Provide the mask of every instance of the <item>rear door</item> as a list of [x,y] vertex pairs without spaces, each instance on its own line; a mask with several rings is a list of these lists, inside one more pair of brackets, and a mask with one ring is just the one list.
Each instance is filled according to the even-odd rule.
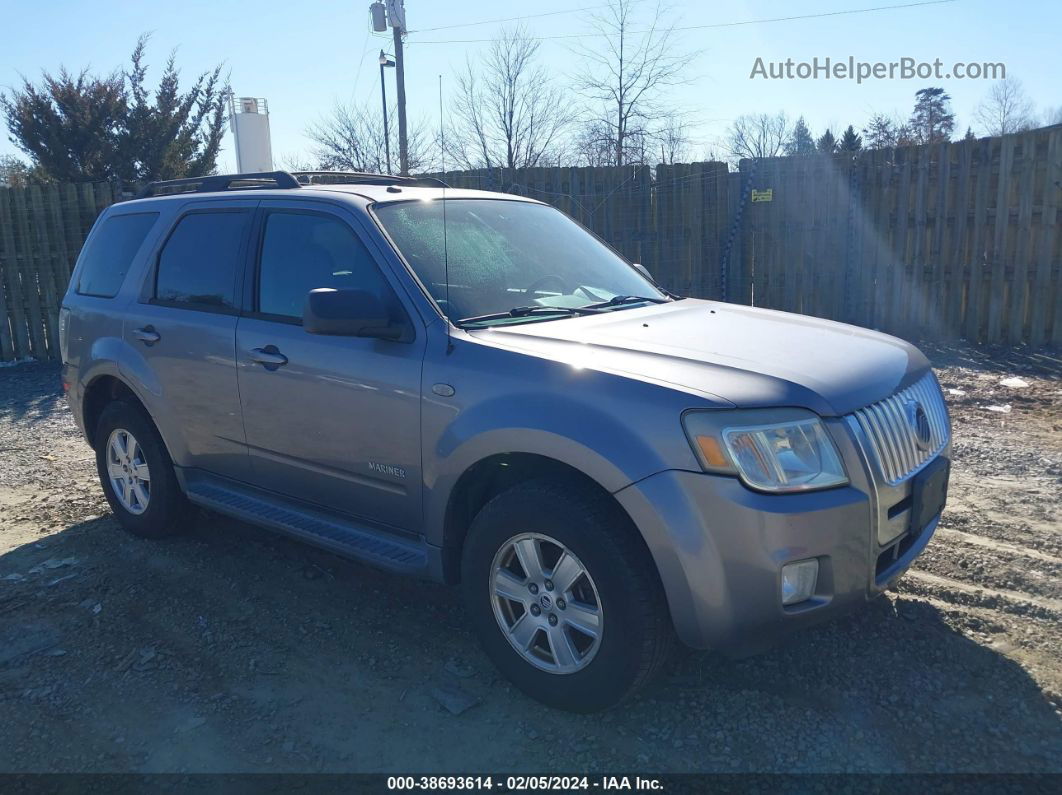
[[145,398],[177,465],[196,468],[245,481],[248,465],[236,374],[235,336],[238,313],[238,293],[256,201],[192,202],[179,214],[159,247],[142,289],[140,299],[128,306],[123,335],[131,355],[121,362],[146,393]]
[[[263,200],[255,235],[255,267],[248,291],[252,310],[240,318],[236,335],[239,382],[253,481],[261,487],[377,523],[412,531],[419,530],[421,515],[420,388],[424,335],[417,315],[394,276],[380,267],[374,242],[351,214],[331,204],[301,201]],[[308,291],[321,286],[374,291],[393,313],[402,313],[415,324],[415,338],[405,342],[365,338],[311,335],[302,328],[302,312]]]

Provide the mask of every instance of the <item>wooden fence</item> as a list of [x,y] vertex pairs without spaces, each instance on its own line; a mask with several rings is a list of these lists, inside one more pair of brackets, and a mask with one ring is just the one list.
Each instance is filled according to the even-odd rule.
[[741,231],[742,284],[729,299],[842,320],[917,339],[963,338],[978,342],[1059,346],[1062,342],[1062,235],[1059,230],[1062,199],[1062,126],[1022,134],[937,145],[865,152],[858,157],[803,157],[741,163],[742,171],[754,188],[773,190],[773,201],[748,203]]
[[[629,258],[646,265],[663,284],[677,293],[794,311],[869,326],[912,339],[1062,346],[1062,236],[1058,211],[1062,202],[1062,126],[1011,136],[846,155],[781,158],[742,162],[736,173],[716,162],[650,167],[494,169],[439,174],[454,186],[522,194],[554,204],[602,236]],[[75,257],[96,214],[117,197],[110,184],[50,186],[0,192],[0,359],[57,359],[57,312]]]
[[0,362],[32,357],[36,359],[59,359],[58,312],[75,261],[86,236],[99,213],[115,200],[115,189],[108,183],[90,184],[86,183],[28,187],[24,189],[0,189]]

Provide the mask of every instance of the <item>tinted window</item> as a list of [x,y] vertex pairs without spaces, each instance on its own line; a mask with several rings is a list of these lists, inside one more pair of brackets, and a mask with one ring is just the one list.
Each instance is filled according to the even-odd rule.
[[235,307],[235,280],[241,243],[250,213],[237,211],[192,213],[181,219],[164,246],[159,260],[156,287],[156,300],[207,307]]
[[134,257],[158,217],[156,212],[143,214],[117,215],[107,218],[93,235],[81,255],[82,264],[76,289],[79,294],[104,297],[112,297],[117,294],[131,265]]
[[323,287],[366,290],[377,294],[385,304],[389,303],[390,289],[369,252],[347,224],[335,218],[318,214],[272,212],[267,216],[263,235],[259,281],[259,312],[297,318],[302,317],[307,294],[311,289]]

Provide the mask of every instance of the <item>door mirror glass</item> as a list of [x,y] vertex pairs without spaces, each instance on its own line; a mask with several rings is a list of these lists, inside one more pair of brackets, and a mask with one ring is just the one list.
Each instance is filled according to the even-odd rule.
[[344,336],[369,337],[391,340],[399,340],[404,338],[408,330],[406,326],[392,322],[386,307],[377,295],[369,291],[326,288],[318,288],[310,291],[307,295],[303,317],[303,326],[306,332],[313,334]]

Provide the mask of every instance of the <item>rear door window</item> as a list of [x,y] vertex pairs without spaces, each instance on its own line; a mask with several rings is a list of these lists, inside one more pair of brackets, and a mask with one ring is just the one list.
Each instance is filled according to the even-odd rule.
[[117,295],[137,253],[158,217],[158,213],[141,213],[137,214],[113,215],[103,220],[101,226],[92,236],[81,255],[81,266],[75,291],[82,295],[110,298]]
[[160,253],[157,271],[155,297],[156,302],[195,309],[229,311],[236,307],[236,282],[242,246],[252,212],[243,210],[219,211],[193,212],[180,219]]

